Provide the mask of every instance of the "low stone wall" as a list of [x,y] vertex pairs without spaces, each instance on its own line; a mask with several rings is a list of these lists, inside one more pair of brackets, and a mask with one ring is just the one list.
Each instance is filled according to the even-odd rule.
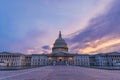
[[[0,70],[16,70],[29,69],[34,68],[43,67],[45,66],[31,66],[17,67],[4,67],[0,66]],[[92,68],[99,69],[112,70],[120,70],[120,66],[115,67],[111,66],[79,66],[77,67],[81,67]],[[56,66],[76,66],[74,65],[53,65]],[[48,66],[50,66],[49,64]],[[53,66],[52,64],[51,66]]]
[[[23,67],[0,67],[0,70],[19,70],[26,69],[37,68],[36,66],[28,66],[30,67],[26,66],[28,67],[25,66]],[[41,67],[43,66],[38,66]]]
[[90,68],[102,69],[109,70],[120,70],[120,66],[114,67],[116,66],[90,66]]

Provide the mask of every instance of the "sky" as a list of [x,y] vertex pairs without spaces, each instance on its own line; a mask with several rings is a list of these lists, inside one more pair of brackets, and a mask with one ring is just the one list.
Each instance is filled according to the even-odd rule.
[[33,54],[50,53],[54,42],[58,36],[59,31],[62,31],[63,38],[65,39],[68,44],[69,50],[70,52],[82,54],[87,54],[104,53],[109,52],[120,51],[120,36],[119,38],[120,30],[120,15],[120,8],[119,10],[120,1],[118,0],[0,0],[0,51],[17,52],[19,52],[27,54]]

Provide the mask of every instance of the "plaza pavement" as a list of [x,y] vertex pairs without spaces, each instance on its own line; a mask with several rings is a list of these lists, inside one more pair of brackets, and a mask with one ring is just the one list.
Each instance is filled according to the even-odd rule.
[[105,70],[97,69],[87,68],[72,66],[48,66],[44,67],[29,69],[22,70],[6,71],[0,71],[0,80],[120,80],[120,71],[118,70],[119,71],[115,70]]

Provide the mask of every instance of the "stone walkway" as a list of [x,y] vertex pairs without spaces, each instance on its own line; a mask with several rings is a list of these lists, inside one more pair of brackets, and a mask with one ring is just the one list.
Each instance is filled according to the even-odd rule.
[[110,70],[106,70],[96,69],[86,68],[71,66],[46,66],[48,67],[43,67],[31,69],[22,70],[12,71],[0,71],[0,80],[120,80],[120,71]]

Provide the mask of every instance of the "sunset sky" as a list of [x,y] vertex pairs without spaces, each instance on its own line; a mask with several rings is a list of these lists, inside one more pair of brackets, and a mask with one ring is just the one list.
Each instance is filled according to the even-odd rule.
[[120,4],[120,0],[0,0],[0,52],[4,51],[15,52],[19,52],[29,54],[43,53],[44,52],[50,53],[51,51],[52,46],[54,42],[58,36],[58,31],[62,31],[63,38],[65,39],[68,44],[69,50],[71,52],[83,54],[90,54],[101,53],[112,52],[116,51],[120,52]]

